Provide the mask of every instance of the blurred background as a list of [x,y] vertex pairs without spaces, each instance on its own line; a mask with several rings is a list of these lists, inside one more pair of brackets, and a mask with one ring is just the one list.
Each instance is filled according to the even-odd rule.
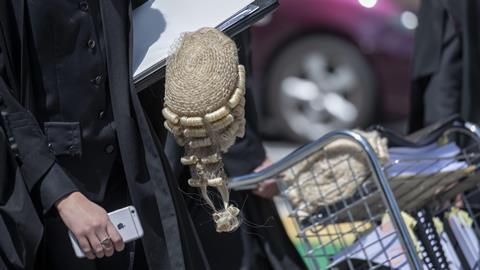
[[259,125],[271,158],[276,161],[300,145],[318,138],[327,132],[337,129],[364,128],[372,124],[382,124],[403,133],[409,108],[409,74],[413,45],[413,35],[418,23],[416,14],[420,0],[280,0],[280,7],[273,13],[255,25],[252,30],[253,80],[259,118]]

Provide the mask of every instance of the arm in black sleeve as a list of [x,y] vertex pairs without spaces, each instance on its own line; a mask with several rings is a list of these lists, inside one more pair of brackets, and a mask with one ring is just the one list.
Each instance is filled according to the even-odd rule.
[[442,1],[424,0],[421,5],[419,13],[419,24],[415,34],[414,54],[412,66],[412,78],[410,99],[411,103],[409,120],[410,132],[416,131],[421,128],[461,112],[465,104],[461,106],[462,92],[463,57],[461,36],[459,34],[458,24],[455,16],[456,12],[450,12]]
[[257,121],[257,117],[254,98],[251,87],[250,41],[250,34],[248,29],[237,36],[235,40],[239,49],[239,62],[245,66],[247,75],[246,82],[246,90],[245,99],[246,97],[245,112],[246,124],[244,137],[237,140],[237,141],[224,156],[224,163],[227,173],[231,176],[235,176],[250,173],[255,169],[261,165],[266,158],[266,153],[261,139],[258,134]]
[[71,179],[59,164],[55,162],[42,179],[39,185],[38,190],[42,206],[44,210],[44,213],[47,213],[57,201],[69,194],[73,192],[78,191],[78,189]]
[[38,123],[32,114],[21,105],[15,97],[19,90],[15,85],[13,74],[15,73],[11,65],[11,54],[6,54],[7,42],[12,42],[0,33],[0,108],[2,112],[0,124],[9,136],[10,146],[13,146],[18,157],[19,167],[22,173],[26,185],[32,196],[40,201],[43,211],[47,212],[57,200],[72,192],[77,190],[76,186],[59,165],[56,163],[54,154],[50,151],[47,145],[47,141],[40,128]]
[[228,152],[224,155],[223,159],[225,168],[229,176],[236,176],[250,173],[254,171],[258,167],[259,167],[266,158],[266,153],[264,147],[260,138],[251,127],[250,128],[247,122],[244,138],[238,139],[234,146],[231,147]]

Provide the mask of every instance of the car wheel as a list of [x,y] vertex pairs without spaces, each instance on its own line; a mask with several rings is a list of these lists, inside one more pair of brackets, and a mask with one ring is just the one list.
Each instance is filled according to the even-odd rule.
[[270,69],[267,84],[269,98],[267,102],[277,126],[282,133],[291,139],[304,142],[314,140],[331,130],[346,129],[366,125],[373,117],[376,102],[375,83],[369,63],[356,47],[345,40],[334,36],[319,35],[304,37],[289,45],[276,56]]

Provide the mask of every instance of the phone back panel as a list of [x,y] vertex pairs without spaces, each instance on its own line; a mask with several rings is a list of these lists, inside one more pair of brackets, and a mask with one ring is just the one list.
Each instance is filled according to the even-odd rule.
[[142,228],[136,225],[140,222],[134,219],[137,217],[136,213],[135,208],[131,207],[126,207],[113,212],[109,213],[109,217],[111,221],[118,231],[122,238],[124,242],[129,242],[137,239],[143,236],[143,231],[138,231]]

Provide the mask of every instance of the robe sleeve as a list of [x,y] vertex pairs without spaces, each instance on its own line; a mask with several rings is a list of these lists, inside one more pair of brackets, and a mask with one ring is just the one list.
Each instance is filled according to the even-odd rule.
[[245,132],[245,137],[238,139],[235,143],[224,156],[224,162],[225,168],[229,176],[236,176],[250,173],[259,166],[261,165],[266,158],[266,152],[261,138],[258,133],[257,115],[252,85],[252,72],[250,42],[250,33],[248,29],[238,35],[235,39],[237,46],[239,49],[239,62],[246,67],[247,76],[246,81],[246,92],[245,96],[246,100],[245,109],[245,117],[246,121]]
[[[77,187],[66,173],[58,164],[52,151],[48,148],[47,141],[34,116],[19,103],[15,96],[15,89],[12,89],[12,70],[9,65],[9,59],[6,53],[1,48],[6,48],[0,41],[0,106],[2,113],[0,119],[0,123],[8,135],[10,146],[14,146],[20,169],[24,178],[27,187],[32,196],[40,201],[44,213],[47,213],[57,200],[72,192],[77,191]],[[0,34],[0,39],[4,38]]]

